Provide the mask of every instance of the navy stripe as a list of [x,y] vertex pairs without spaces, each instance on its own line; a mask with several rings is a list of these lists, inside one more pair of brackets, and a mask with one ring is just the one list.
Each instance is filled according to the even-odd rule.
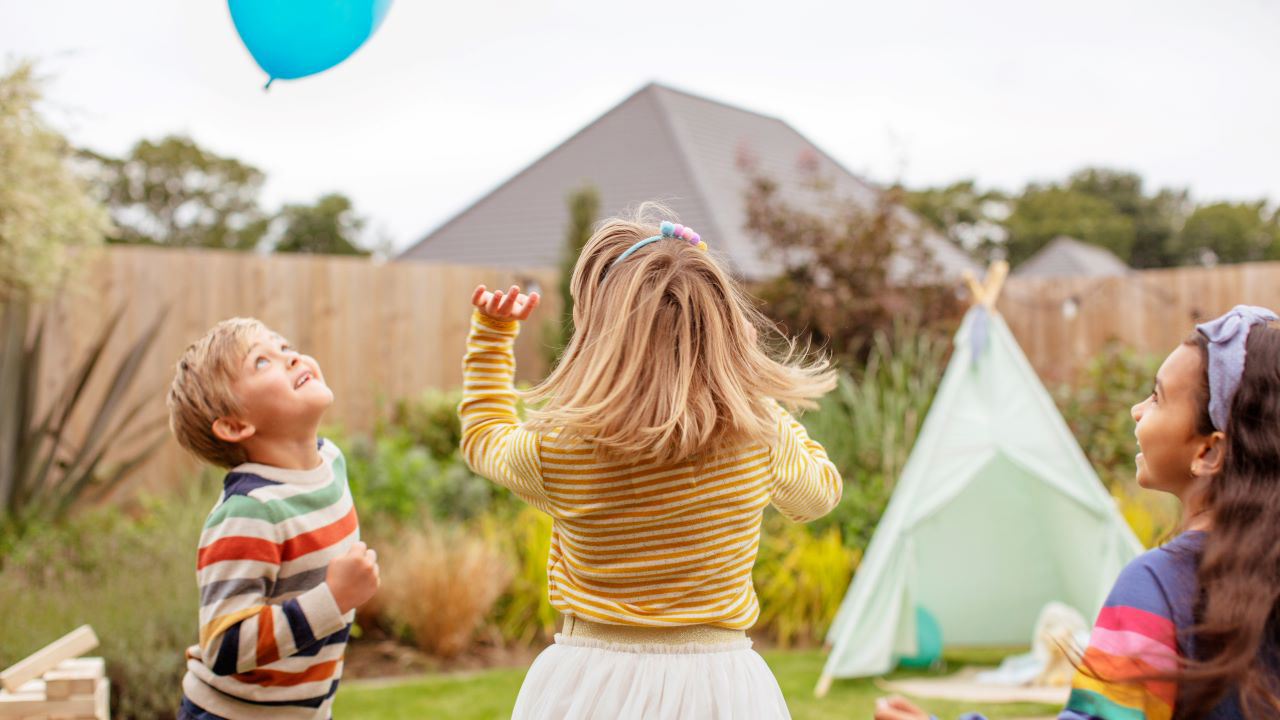
[[350,634],[351,624],[349,624],[344,628],[323,638],[309,646],[300,649],[293,656],[316,656],[324,647],[347,642]]
[[295,648],[303,648],[308,647],[315,643],[315,638],[311,627],[302,609],[296,599],[287,600],[281,607],[289,623],[294,639]]
[[212,669],[216,675],[225,676],[234,674],[236,671],[239,647],[239,635],[241,623],[237,622],[224,633],[214,665]]
[[227,719],[209,712],[191,702],[185,695],[182,698],[178,715],[178,720],[227,720]]
[[279,707],[301,707],[318,708],[334,695],[338,689],[339,681],[335,679],[326,694],[310,698],[284,701],[257,701],[233,695],[209,686],[213,690],[238,702],[256,706]]
[[278,485],[282,483],[264,478],[255,474],[242,472],[229,472],[224,479],[224,500],[228,497],[236,495],[243,495],[248,496],[250,492],[262,487]]

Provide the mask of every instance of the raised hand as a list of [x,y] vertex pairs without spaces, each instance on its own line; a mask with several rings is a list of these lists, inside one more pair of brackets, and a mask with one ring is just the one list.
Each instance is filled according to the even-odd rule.
[[538,305],[540,297],[536,291],[527,295],[520,293],[519,285],[512,285],[506,293],[500,290],[491,292],[487,291],[484,285],[479,285],[473,292],[471,303],[485,315],[495,320],[525,320]]

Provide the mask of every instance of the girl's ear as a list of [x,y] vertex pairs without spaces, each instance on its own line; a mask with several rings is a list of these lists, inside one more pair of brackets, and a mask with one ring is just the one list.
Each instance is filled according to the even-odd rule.
[[1224,433],[1220,431],[1215,431],[1207,437],[1206,441],[1202,444],[1192,462],[1191,470],[1193,475],[1197,477],[1210,477],[1217,474],[1221,469],[1223,464],[1226,446],[1226,438]]
[[212,431],[216,437],[226,442],[242,442],[253,436],[257,430],[254,425],[233,417],[219,417],[212,423]]

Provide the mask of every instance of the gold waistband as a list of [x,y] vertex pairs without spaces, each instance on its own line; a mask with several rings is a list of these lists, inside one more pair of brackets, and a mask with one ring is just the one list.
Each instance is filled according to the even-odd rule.
[[609,643],[630,644],[650,644],[673,645],[730,643],[743,640],[747,637],[744,631],[703,624],[697,625],[670,627],[627,626],[597,623],[570,616],[564,616],[561,633],[565,637],[591,639]]

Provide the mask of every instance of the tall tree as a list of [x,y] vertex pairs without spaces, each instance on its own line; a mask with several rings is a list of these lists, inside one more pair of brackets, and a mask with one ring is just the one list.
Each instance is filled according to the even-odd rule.
[[1220,202],[1198,207],[1186,221],[1181,230],[1171,241],[1169,247],[1171,254],[1186,263],[1195,263],[1209,260],[1225,263],[1247,262],[1268,259],[1280,259],[1280,209],[1271,209],[1265,200],[1238,203]]
[[1015,266],[1028,258],[1057,236],[1066,235],[1110,250],[1122,259],[1128,258],[1134,243],[1135,225],[1133,218],[1121,213],[1109,202],[1087,193],[1057,186],[1043,186],[1032,184],[1016,199],[1013,210],[1004,222],[1008,232],[1008,261]]
[[1009,198],[999,190],[979,190],[973,179],[956,182],[946,186],[913,191],[899,188],[905,205],[928,222],[954,242],[982,261],[987,262],[1003,257],[1007,233],[1002,223],[1009,213],[1011,204]]
[[323,195],[312,205],[294,204],[285,205],[277,216],[284,227],[279,240],[275,243],[274,250],[280,252],[350,255],[369,255],[369,250],[361,246],[360,238],[367,220],[356,215],[351,201],[344,195],[337,193]]
[[[833,353],[853,367],[863,363],[877,333],[916,332],[946,326],[958,315],[955,289],[941,280],[940,270],[923,242],[923,227],[906,221],[899,193],[890,189],[879,194],[873,207],[838,195],[831,185],[816,177],[808,188],[784,188],[748,164],[749,181],[744,198],[747,215],[745,229],[764,240],[778,274],[754,286],[753,293],[765,303],[764,312],[787,328],[787,333]],[[910,267],[908,282],[893,268]],[[808,201],[803,199],[802,190],[812,193]]]
[[582,250],[592,233],[598,219],[600,202],[598,191],[593,186],[585,186],[571,192],[566,199],[569,212],[569,222],[565,230],[565,238],[559,268],[558,289],[562,309],[560,319],[550,321],[544,334],[546,355],[549,365],[554,364],[571,336],[573,328],[572,319],[573,304],[570,290],[573,271]]
[[140,140],[124,158],[114,158],[88,151],[80,152],[91,176],[96,182],[119,231],[109,239],[117,242],[192,247],[251,249],[256,247],[268,228],[269,219],[259,206],[259,195],[265,178],[261,171],[236,159],[219,155],[198,146],[191,138],[173,135],[156,141]]
[[1159,267],[1169,265],[1173,260],[1168,254],[1169,240],[1190,211],[1190,203],[1187,191],[1164,188],[1151,197],[1145,193],[1142,178],[1136,173],[1106,168],[1086,168],[1071,174],[1066,184],[1067,189],[1095,197],[1108,203],[1119,213],[1131,219],[1133,223],[1133,236],[1128,255],[1120,257],[1135,267]]

